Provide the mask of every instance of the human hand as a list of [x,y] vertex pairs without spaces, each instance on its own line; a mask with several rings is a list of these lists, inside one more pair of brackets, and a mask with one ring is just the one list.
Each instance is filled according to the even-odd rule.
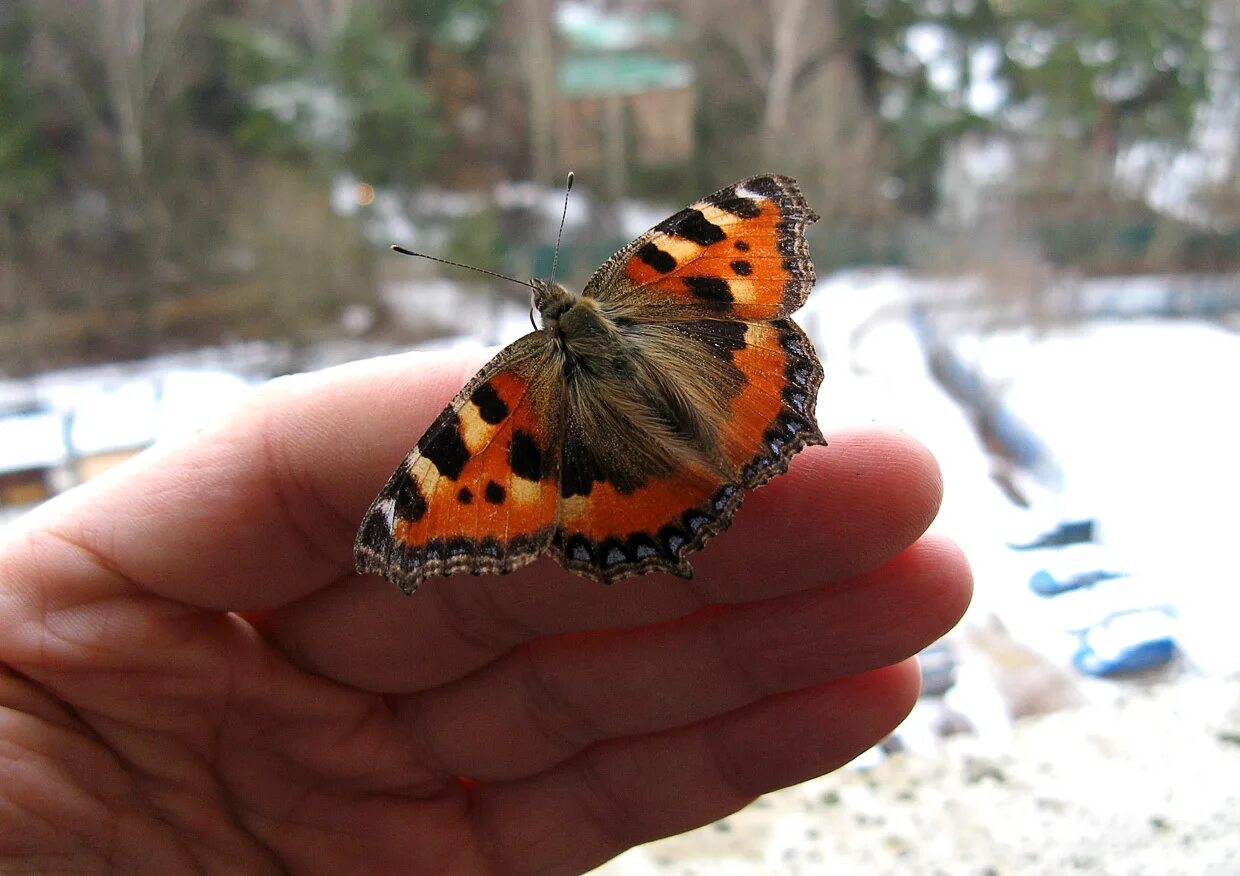
[[273,382],[230,420],[178,446],[154,449],[10,525],[0,547],[0,866],[76,872],[579,873],[636,844],[717,820],[765,792],[834,770],[883,737],[903,718],[918,694],[915,653],[955,624],[970,597],[968,568],[954,545],[922,535],[941,501],[939,470],[925,449],[896,432],[839,433],[797,457],[789,474],[750,494],[731,528],[694,556],[695,580],[648,574],[607,587],[570,575],[546,558],[509,576],[434,578],[408,600],[385,581],[352,574],[352,539],[362,511],[412,441],[473,371],[460,357],[411,354]]

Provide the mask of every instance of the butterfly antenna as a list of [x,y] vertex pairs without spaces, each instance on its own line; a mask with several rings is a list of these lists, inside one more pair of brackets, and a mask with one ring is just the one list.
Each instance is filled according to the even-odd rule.
[[555,283],[561,239],[566,217],[567,207],[569,197],[574,181],[574,173],[570,171],[567,176],[565,194],[561,220],[557,234],[557,239],[553,257],[553,264],[551,274],[551,282]]
[[528,288],[534,288],[533,283],[488,270],[422,253],[409,250],[397,245],[391,245],[391,250],[407,256],[423,258],[441,263],[466,269],[485,274],[519,284]]

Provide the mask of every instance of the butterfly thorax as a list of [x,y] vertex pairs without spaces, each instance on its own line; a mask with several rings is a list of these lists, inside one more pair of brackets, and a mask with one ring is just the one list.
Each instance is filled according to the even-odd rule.
[[598,364],[618,358],[624,358],[626,351],[616,324],[595,299],[575,295],[556,283],[535,280],[534,302],[543,320],[543,331],[567,361],[579,364],[589,360]]

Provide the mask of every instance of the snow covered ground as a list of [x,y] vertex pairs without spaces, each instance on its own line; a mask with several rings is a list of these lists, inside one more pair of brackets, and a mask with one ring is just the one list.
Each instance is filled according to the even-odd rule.
[[1240,648],[1234,633],[1234,618],[1240,615],[1240,566],[1236,563],[1232,540],[1240,520],[1240,386],[1240,335],[1206,323],[1145,320],[1092,324],[1038,338],[1026,332],[1012,332],[984,339],[974,350],[977,366],[994,382],[1009,385],[1003,401],[1025,422],[1033,425],[1062,472],[1062,490],[1044,497],[1044,510],[1066,517],[1093,516],[1110,561],[1134,573],[1134,580],[1122,579],[1094,589],[1117,607],[1147,600],[1167,605],[1178,618],[1176,634],[1187,659],[1199,669],[1215,674],[1240,672]]
[[[973,617],[994,613],[1017,639],[1056,661],[1063,661],[1077,642],[1067,631],[1117,611],[1149,605],[1166,606],[1176,618],[1175,635],[1193,668],[1212,674],[1240,673],[1240,651],[1230,621],[1240,613],[1240,569],[1231,555],[1231,539],[1240,520],[1240,417],[1235,376],[1240,374],[1240,335],[1209,324],[1182,320],[1097,321],[1040,335],[1024,330],[955,339],[956,351],[997,393],[998,402],[1033,433],[1049,452],[1058,480],[1040,487],[1029,478],[1031,509],[1018,509],[989,477],[991,466],[969,418],[928,373],[907,305],[921,296],[932,297],[941,283],[911,279],[898,272],[839,274],[821,283],[800,318],[824,354],[826,374],[818,410],[825,429],[856,423],[888,423],[911,433],[934,451],[945,470],[946,494],[937,529],[955,538],[969,554],[978,580]],[[1028,577],[1039,567],[1072,567],[1107,566],[1132,575],[1049,600],[1030,593]],[[1094,518],[1099,545],[1020,553],[1006,547],[1027,533],[1075,518]]]
[[633,849],[592,872],[597,876],[898,876],[929,874],[948,876],[1061,876],[1067,872],[1131,876],[1233,876],[1240,851],[1240,680],[1197,679],[1153,687],[1131,686],[1115,704],[1095,705],[1021,722],[1010,744],[998,752],[973,736],[952,736],[934,753],[891,757],[867,770],[845,770],[766,796],[738,814],[692,832]]

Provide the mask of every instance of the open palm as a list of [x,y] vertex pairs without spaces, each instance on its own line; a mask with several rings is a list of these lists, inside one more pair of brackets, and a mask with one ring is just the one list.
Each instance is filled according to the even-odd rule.
[[360,513],[397,460],[477,364],[453,357],[410,355],[275,382],[229,421],[179,446],[152,451],[10,526],[0,549],[0,860],[37,870],[142,873],[578,873],[630,846],[718,819],[763,793],[835,769],[881,738],[902,718],[918,694],[918,671],[910,656],[954,624],[969,599],[968,569],[953,545],[921,535],[937,510],[941,488],[936,464],[919,445],[891,431],[839,434],[797,458],[789,474],[750,495],[733,528],[692,558],[698,576],[692,582],[653,574],[607,587],[569,575],[547,559],[504,577],[432,579],[410,600],[385,582],[352,574],[351,542]]

